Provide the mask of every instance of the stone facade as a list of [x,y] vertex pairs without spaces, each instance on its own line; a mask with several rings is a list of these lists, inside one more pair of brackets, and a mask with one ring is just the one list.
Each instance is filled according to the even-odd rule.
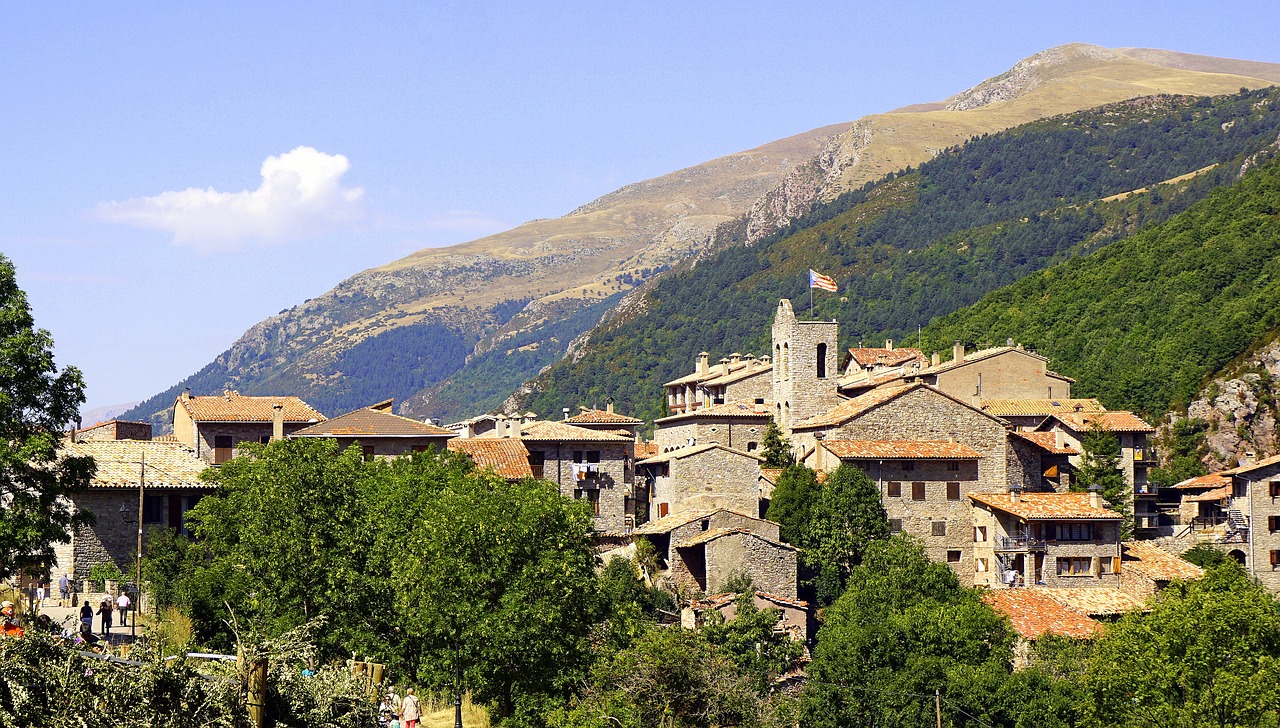
[[1228,504],[1228,511],[1235,511],[1246,519],[1249,531],[1244,543],[1219,546],[1231,554],[1234,549],[1244,551],[1244,567],[1267,588],[1274,593],[1280,594],[1280,455],[1249,466],[1233,475],[1232,497]]
[[[1073,588],[1110,586],[1120,587],[1121,569],[1120,519],[1025,519],[978,502],[972,512],[972,529],[975,585],[993,588],[1034,585]],[[1010,571],[1017,573],[1018,581],[1010,585],[1007,576]]]
[[77,440],[96,441],[108,440],[113,441],[128,439],[137,440],[151,440],[153,432],[152,424],[144,422],[134,422],[118,420],[112,420],[78,430],[75,435]]
[[[55,549],[56,562],[51,571],[53,581],[64,572],[78,580],[88,579],[91,568],[98,563],[112,562],[128,576],[134,573],[137,544],[137,525],[138,491],[130,488],[100,488],[79,493],[71,497],[77,511],[89,511],[95,515],[95,525],[76,527],[70,543]],[[209,489],[183,489],[145,492],[147,503],[144,509],[144,546],[153,531],[168,528],[183,529],[185,515]]]
[[1044,357],[1014,345],[1010,342],[1007,346],[988,349],[966,354],[963,345],[957,343],[953,350],[952,360],[919,371],[907,378],[932,385],[962,401],[977,405],[984,399],[1049,398],[1070,398],[1071,380],[1048,370],[1048,360]]
[[682,510],[726,508],[750,514],[758,512],[760,506],[759,469],[762,460],[753,454],[716,445],[705,445],[670,452],[642,462],[638,467],[648,478],[650,497],[649,513],[658,518]]
[[796,548],[742,529],[714,531],[673,548],[670,569],[671,579],[683,590],[708,594],[714,594],[726,591],[730,580],[740,575],[749,575],[755,588],[790,599],[796,598],[798,565]]
[[587,499],[592,505],[596,530],[605,533],[625,533],[629,528],[629,519],[634,517],[633,487],[634,479],[633,445],[629,442],[543,442],[526,440],[525,445],[530,454],[530,460],[535,476],[557,484],[562,495],[576,499]]
[[[270,440],[273,430],[272,423],[198,422],[193,424],[193,440],[196,456],[210,464],[216,465],[243,454],[239,446],[243,442],[264,443]],[[284,432],[286,436],[306,427],[309,423],[284,423]]]
[[824,412],[841,401],[837,393],[838,367],[838,324],[834,322],[797,320],[789,300],[783,299],[779,304],[772,327],[773,363],[772,395],[775,409],[775,420],[786,433],[794,424]]
[[696,445],[715,443],[747,452],[758,452],[762,446],[764,432],[771,418],[767,412],[763,412],[757,417],[737,415],[718,416],[699,412],[663,418],[657,422],[653,440],[661,453]]

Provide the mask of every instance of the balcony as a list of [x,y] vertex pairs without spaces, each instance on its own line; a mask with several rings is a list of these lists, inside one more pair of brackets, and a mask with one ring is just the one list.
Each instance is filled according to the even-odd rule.
[[1001,536],[997,536],[995,540],[995,550],[998,552],[1031,552],[1044,551],[1046,548],[1046,542],[1042,539],[1038,539],[1026,536],[1017,536],[1013,537]]
[[1157,464],[1155,458],[1155,452],[1146,448],[1133,448],[1133,460],[1135,464],[1153,466]]

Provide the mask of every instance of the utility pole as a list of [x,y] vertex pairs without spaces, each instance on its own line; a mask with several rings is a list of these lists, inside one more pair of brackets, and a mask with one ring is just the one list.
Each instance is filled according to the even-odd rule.
[[455,728],[463,728],[462,717],[462,674],[460,656],[460,649],[455,645]]
[[138,603],[131,603],[132,610],[131,639],[136,640],[137,617],[140,612],[141,588],[141,566],[143,542],[144,504],[145,472],[145,451],[141,455],[139,483],[137,525],[137,539],[135,593],[135,598]]
[[940,693],[939,689],[935,688],[935,702],[936,724],[937,728],[942,728],[941,704]]

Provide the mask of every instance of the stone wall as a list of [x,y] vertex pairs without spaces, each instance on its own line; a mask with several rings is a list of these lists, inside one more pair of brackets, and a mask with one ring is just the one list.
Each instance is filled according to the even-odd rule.
[[982,399],[1029,398],[1070,398],[1070,382],[1047,375],[1047,362],[1027,352],[1014,349],[938,373],[936,377],[936,386],[948,394],[976,406]]
[[[779,426],[787,433],[794,424],[826,411],[841,401],[837,394],[838,364],[838,324],[831,322],[797,320],[788,300],[780,301],[771,331],[773,363],[772,394]],[[818,351],[820,346],[825,348],[820,367]]]
[[[532,452],[542,451],[544,459],[543,479],[556,483],[562,495],[576,499],[598,497],[598,510],[594,524],[596,530],[606,533],[623,533],[626,529],[626,516],[634,514],[633,495],[633,447],[631,443],[600,442],[566,443],[543,443],[526,441],[525,446]],[[589,452],[599,452],[599,476],[578,481],[573,478],[574,452],[581,452],[585,463]]]
[[[263,436],[268,438],[272,435],[273,423],[233,423],[204,422],[196,424],[195,431],[196,455],[206,462],[214,464],[216,437],[227,436],[231,437],[234,448],[243,442],[261,443]],[[312,423],[293,423],[285,422],[283,431],[286,436],[308,426]],[[236,448],[232,453],[232,458],[243,454]]]
[[1006,454],[1006,466],[1008,475],[1007,486],[1020,487],[1028,491],[1051,491],[1056,490],[1051,483],[1042,476],[1046,466],[1042,454],[1045,452],[1038,447],[1018,437],[1010,436],[1008,440],[1008,446]]
[[795,599],[797,595],[797,552],[793,549],[781,546],[748,534],[737,533],[718,538],[705,544],[707,575],[707,591],[711,594],[727,591],[727,582],[735,576],[744,573],[750,576],[755,589],[790,599]]
[[716,443],[748,452],[761,451],[764,432],[768,423],[768,416],[763,416],[758,420],[747,418],[715,417],[690,417],[669,425],[660,426],[655,430],[653,440],[661,453],[689,446],[691,442],[698,445]]
[[[973,573],[973,520],[971,503],[968,494],[979,490],[979,464],[975,460],[962,461],[900,461],[864,462],[864,471],[877,483],[890,525],[900,525],[900,530],[920,540],[933,560],[949,564],[967,584]],[[915,483],[924,483],[924,500],[914,500]],[[948,499],[948,483],[958,483],[958,488],[952,492],[958,499]],[[893,495],[892,483],[897,483],[897,496]],[[935,534],[935,525],[940,529],[943,533]],[[911,470],[903,469],[910,462]]]
[[751,457],[716,448],[684,457],[670,459],[669,464],[669,477],[656,478],[652,498],[654,512],[661,512],[660,504],[667,503],[669,512],[692,509],[728,508],[752,515],[759,511],[759,461]]
[[1278,530],[1272,530],[1272,518],[1280,520],[1280,497],[1271,497],[1270,492],[1271,481],[1280,481],[1280,463],[1247,473],[1249,480],[1247,487],[1248,499],[1245,505],[1249,510],[1245,515],[1249,518],[1252,542],[1244,547],[1248,549],[1246,568],[1267,588],[1274,593],[1280,594],[1280,565],[1271,565],[1271,552],[1280,552],[1280,522],[1274,523]]
[[[56,550],[57,564],[51,569],[52,579],[56,582],[57,576],[65,572],[80,580],[88,578],[90,569],[98,563],[112,562],[126,574],[134,574],[134,560],[137,549],[137,490],[131,488],[109,489],[103,488],[76,494],[73,499],[76,509],[93,512],[95,519],[94,525],[77,527],[73,533],[71,543]],[[153,530],[167,527],[166,523],[149,524],[144,525],[144,545]],[[136,520],[128,524],[119,510],[123,506],[128,517]]]

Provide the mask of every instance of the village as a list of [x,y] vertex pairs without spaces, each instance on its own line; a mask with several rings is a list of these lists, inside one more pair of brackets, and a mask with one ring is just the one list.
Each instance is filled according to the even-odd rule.
[[[811,635],[816,610],[801,594],[798,548],[781,540],[779,524],[765,518],[781,469],[765,465],[764,434],[773,423],[786,438],[794,461],[824,475],[843,465],[856,466],[876,485],[892,531],[920,540],[932,560],[949,565],[964,584],[982,587],[988,604],[1008,617],[1024,641],[1045,635],[1088,636],[1176,580],[1197,579],[1204,571],[1177,556],[1197,544],[1223,551],[1274,594],[1280,586],[1280,456],[1246,461],[1233,468],[1157,490],[1146,475],[1157,462],[1149,440],[1155,429],[1132,412],[1107,410],[1096,399],[1072,398],[1072,380],[1051,370],[1048,359],[1013,342],[971,352],[958,342],[947,360],[887,340],[882,347],[839,348],[836,322],[799,319],[788,300],[780,300],[772,324],[770,354],[733,354],[714,363],[704,351],[690,373],[665,384],[666,416],[654,421],[651,441],[640,436],[646,423],[612,407],[563,409],[559,419],[541,419],[537,414],[485,415],[445,425],[398,416],[390,399],[329,419],[297,397],[183,393],[173,405],[172,434],[155,436],[150,424],[112,420],[74,429],[62,445],[68,454],[93,457],[98,469],[88,490],[75,496],[75,507],[95,513],[96,524],[77,528],[70,543],[59,545],[48,580],[67,576],[78,596],[92,601],[123,587],[93,583],[90,573],[103,564],[131,576],[144,534],[167,527],[185,533],[185,515],[211,488],[199,475],[236,457],[244,442],[265,443],[285,438],[330,438],[342,448],[358,445],[366,458],[394,457],[432,449],[460,452],[509,482],[534,477],[555,483],[563,496],[589,503],[602,562],[613,556],[634,556],[638,539],[651,543],[659,567],[645,578],[680,597],[681,623],[696,628],[711,609],[733,617],[732,580],[748,576],[757,606],[778,609],[780,630],[803,642]],[[1097,489],[1085,492],[1071,489],[1090,432],[1108,432],[1120,442],[1120,470],[1132,499],[1130,529]]]

